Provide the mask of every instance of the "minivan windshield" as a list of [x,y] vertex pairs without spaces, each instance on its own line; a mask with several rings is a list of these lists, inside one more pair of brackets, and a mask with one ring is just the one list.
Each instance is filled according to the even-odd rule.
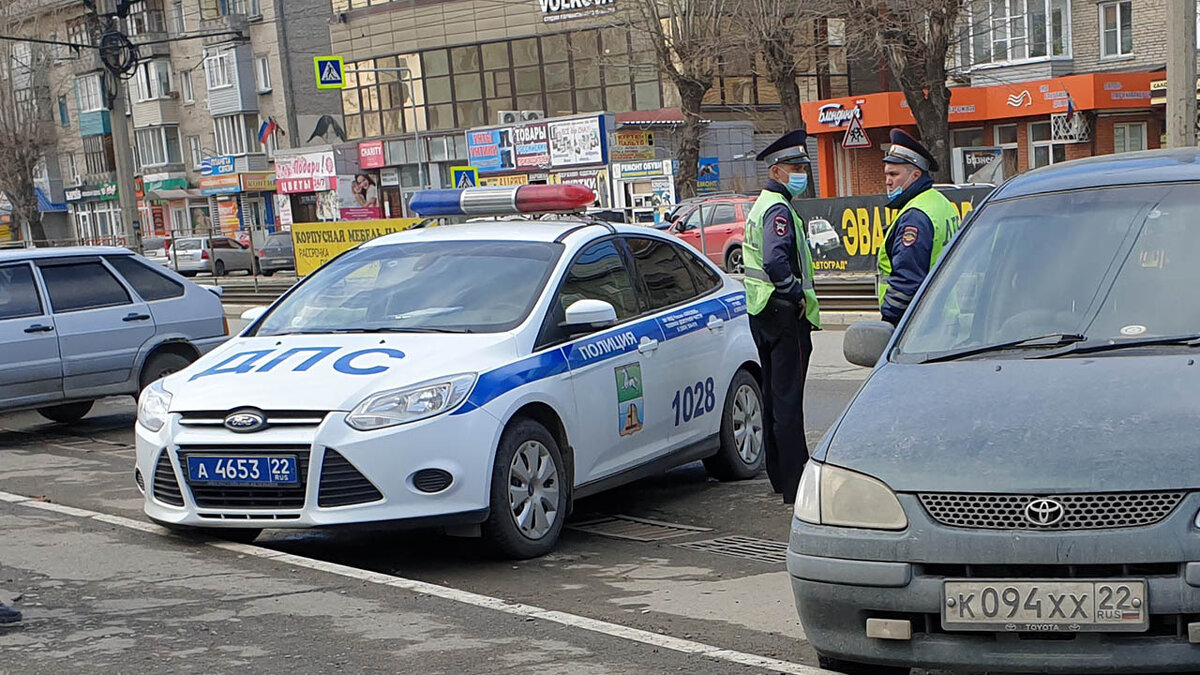
[[1190,298],[1200,281],[1200,222],[1200,184],[1173,184],[1094,189],[1036,195],[985,204],[967,226],[919,301],[892,357],[904,362],[944,359],[957,353],[989,353],[989,347],[1008,345],[1019,358],[1031,351],[1061,348],[1071,342],[1070,352],[1082,352],[1099,344],[1150,343],[1161,337],[1200,335],[1200,304]]
[[426,332],[471,333],[510,331],[523,321],[538,298],[562,250],[562,245],[542,242],[477,241],[438,241],[362,247],[341,256],[306,280],[266,315],[255,334],[262,336],[307,333],[362,332]]

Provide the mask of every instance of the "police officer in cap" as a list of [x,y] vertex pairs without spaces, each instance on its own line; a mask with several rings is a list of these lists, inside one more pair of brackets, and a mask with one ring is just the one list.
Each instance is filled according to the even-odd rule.
[[939,169],[939,164],[924,146],[903,130],[893,129],[890,135],[891,143],[884,157],[884,174],[889,208],[898,211],[878,252],[877,290],[883,319],[894,325],[898,324],[916,292],[958,227],[960,218],[953,205],[933,187],[932,173]]
[[743,249],[747,303],[751,329],[763,370],[764,413],[763,422],[767,472],[775,492],[783,495],[784,503],[793,504],[802,470],[808,458],[803,415],[803,394],[812,346],[811,331],[820,327],[818,302],[813,289],[813,264],[802,220],[790,206],[791,199],[806,192],[809,160],[805,146],[806,132],[799,130],[784,135],[756,157],[769,165],[769,179],[746,219]]

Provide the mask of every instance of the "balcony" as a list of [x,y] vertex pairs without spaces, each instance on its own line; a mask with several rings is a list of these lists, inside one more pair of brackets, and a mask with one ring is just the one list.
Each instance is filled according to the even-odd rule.
[[97,71],[104,69],[104,65],[100,58],[98,49],[88,48],[80,48],[77,55],[70,52],[68,58],[72,63],[72,70],[74,74],[80,75]]
[[241,14],[231,14],[202,19],[199,26],[204,33],[224,33],[203,38],[202,42],[205,46],[225,44],[231,42],[245,42],[249,40],[249,16]]

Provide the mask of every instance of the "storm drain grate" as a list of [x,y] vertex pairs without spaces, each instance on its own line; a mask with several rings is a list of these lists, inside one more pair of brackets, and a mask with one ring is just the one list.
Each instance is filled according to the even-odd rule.
[[786,564],[787,543],[742,536],[728,536],[715,539],[675,544],[679,547],[747,559],[770,564]]
[[643,542],[651,542],[691,535],[700,532],[708,532],[712,529],[658,521],[621,515],[614,515],[597,518],[569,525],[569,529],[597,535]]

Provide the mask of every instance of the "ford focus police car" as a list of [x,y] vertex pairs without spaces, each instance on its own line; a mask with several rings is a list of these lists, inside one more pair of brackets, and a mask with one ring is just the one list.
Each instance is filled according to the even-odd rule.
[[[150,519],[173,528],[222,528],[227,537],[252,538],[264,527],[302,527],[400,520],[424,526],[482,526],[481,531],[500,552],[519,559],[550,551],[562,528],[571,500],[700,458],[718,479],[745,479],[760,473],[763,463],[759,372],[740,285],[674,239],[648,229],[565,217],[551,221],[503,221],[428,228],[380,237],[339,256],[290,290],[237,337],[187,368],[150,386],[138,402],[136,475]],[[592,203],[593,193],[580,185],[429,191],[413,198],[413,209],[430,216],[557,211]]]

